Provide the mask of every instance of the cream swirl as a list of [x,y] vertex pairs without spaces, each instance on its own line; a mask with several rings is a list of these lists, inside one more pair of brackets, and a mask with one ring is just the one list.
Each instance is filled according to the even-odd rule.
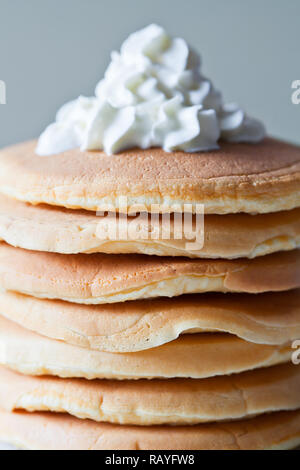
[[48,155],[79,147],[83,150],[103,150],[108,154],[113,154],[126,149],[136,147],[142,148],[161,147],[168,152],[179,150],[190,152],[203,151],[218,148],[219,138],[235,142],[257,142],[263,139],[265,132],[264,126],[258,121],[247,116],[244,111],[234,104],[227,105],[223,103],[221,93],[215,89],[211,81],[201,75],[201,61],[199,56],[182,38],[171,38],[160,26],[153,24],[127,37],[119,52],[112,52],[111,60],[104,77],[97,85],[94,97],[81,97],[63,106],[57,114],[55,122],[46,128],[39,139],[36,151],[39,155]]

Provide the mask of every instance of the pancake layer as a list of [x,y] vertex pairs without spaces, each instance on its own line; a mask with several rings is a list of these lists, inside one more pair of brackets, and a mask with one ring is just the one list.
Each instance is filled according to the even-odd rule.
[[289,362],[294,351],[289,344],[284,346],[262,345],[248,342],[227,334],[204,334],[186,335],[174,341],[159,347],[143,351],[128,353],[112,353],[89,350],[44,337],[23,328],[12,322],[0,317],[0,364],[25,374],[34,375],[54,375],[65,378],[79,378],[94,379],[98,378],[119,379],[164,378],[204,378],[240,372]]
[[239,419],[276,411],[300,409],[300,368],[290,364],[233,375],[201,380],[185,379],[125,381],[112,381],[102,380],[88,381],[84,379],[66,379],[46,377],[34,377],[22,375],[0,367],[0,408],[9,411],[18,410],[64,412],[83,419],[122,424],[146,425],[169,424],[179,425]]
[[177,297],[173,299],[155,299],[94,306],[74,304],[68,302],[40,299],[10,292],[0,292],[0,314],[26,328],[48,337],[89,349],[111,352],[134,352],[156,347],[174,340],[183,333],[212,332],[225,332],[238,336],[247,341],[263,344],[278,345],[293,341],[300,337],[300,290],[278,293],[261,294],[254,296],[250,294],[203,294]]
[[55,298],[77,303],[96,304],[121,302],[131,300],[164,296],[171,297],[189,293],[216,292],[231,292],[260,293],[268,291],[283,291],[300,287],[300,250],[278,253],[250,260],[246,259],[234,260],[191,260],[184,258],[151,257],[144,255],[112,255],[98,254],[86,255],[82,254],[68,255],[30,251],[12,247],[4,243],[0,243],[0,288],[43,298]]
[[14,413],[0,411],[0,438],[5,440],[19,447],[34,450],[250,450],[289,449],[296,448],[300,443],[300,411],[296,411],[273,413],[241,421],[222,423],[201,424],[197,426],[155,426],[151,427],[123,426],[106,423],[98,423],[88,420],[82,420],[66,415],[58,415],[46,413],[28,413],[24,412]]
[[[107,253],[135,253],[164,256],[185,256],[193,258],[226,258],[230,259],[244,257],[252,258],[280,251],[293,249],[300,246],[300,209],[263,215],[238,214],[222,216],[206,215],[204,221],[204,246],[191,244],[196,235],[202,240],[202,224],[195,217],[190,221],[179,219],[178,216],[167,218],[151,218],[149,214],[143,214],[125,219],[115,214],[100,216],[91,212],[70,210],[46,205],[34,206],[0,195],[0,238],[11,245],[31,250],[63,253],[67,254],[100,252]],[[165,234],[167,225],[169,235]],[[127,230],[122,229],[127,224]]]
[[[262,143],[255,145],[222,143],[220,150],[190,154],[183,152],[166,153],[161,149],[133,149],[117,155],[109,156],[102,152],[81,152],[79,148],[56,155],[41,157],[35,154],[36,141],[28,142],[3,149],[0,154],[0,192],[16,199],[36,204],[41,203],[91,210],[122,211],[124,204],[123,197],[127,198],[127,205],[134,213],[139,205],[139,211],[156,212],[176,212],[174,205],[189,203],[195,205],[199,203],[204,204],[206,213],[220,214],[241,212],[256,213],[265,213],[292,209],[300,205],[300,151],[298,147],[272,139],[265,139]],[[161,205],[153,209],[152,204]]]

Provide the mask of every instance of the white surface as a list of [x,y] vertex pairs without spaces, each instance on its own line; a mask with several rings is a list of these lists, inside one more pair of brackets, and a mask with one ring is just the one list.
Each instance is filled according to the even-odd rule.
[[17,448],[15,448],[15,447],[8,444],[0,441],[0,451],[7,450],[17,450]]

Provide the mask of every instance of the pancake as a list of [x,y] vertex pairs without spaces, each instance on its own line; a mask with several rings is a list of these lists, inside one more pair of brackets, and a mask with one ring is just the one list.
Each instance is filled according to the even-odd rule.
[[24,410],[32,412],[37,411],[65,412],[79,418],[121,424],[146,425],[168,424],[181,425],[239,419],[276,411],[300,409],[300,368],[290,364],[233,375],[199,380],[187,379],[124,381],[69,379],[25,376],[0,367],[0,408],[9,411]]
[[124,211],[124,198],[126,198],[126,208],[133,212],[139,211],[156,212],[177,212],[176,205],[192,204],[195,211],[197,204],[204,204],[206,213],[221,214],[241,212],[254,213],[265,213],[292,209],[300,205],[300,151],[299,147],[268,138],[258,144],[221,143],[220,150],[196,153],[175,152],[167,153],[160,149],[134,149],[110,156],[98,151],[83,152],[78,149],[67,151],[60,154],[42,157],[35,154],[36,141],[27,142],[3,149],[0,153],[0,192],[16,199],[35,204],[40,203],[90,210],[117,211]]
[[31,413],[21,412],[15,413],[0,411],[0,438],[19,447],[32,450],[196,450],[279,450],[296,448],[300,443],[300,411],[294,411],[274,413],[240,421],[221,423],[202,424],[195,426],[147,426],[121,426],[116,424],[98,423],[88,420],[82,420],[66,415],[59,415],[48,413]]
[[[242,257],[254,258],[278,251],[294,249],[300,246],[300,209],[289,211],[260,215],[238,214],[222,216],[214,215],[206,215],[204,220],[204,240],[202,231],[203,225],[195,217],[189,222],[172,216],[162,224],[162,218],[152,217],[148,214],[141,214],[135,217],[128,217],[128,230],[122,230],[127,220],[112,213],[101,216],[91,212],[77,210],[77,211],[45,205],[34,206],[0,195],[0,238],[11,245],[25,249],[69,254],[102,252],[115,254],[122,253],[134,253],[163,256],[185,256],[193,258],[225,258],[230,259]],[[197,234],[198,246],[190,244]],[[166,238],[166,225],[171,234]]]
[[289,344],[282,346],[260,345],[248,342],[228,334],[203,334],[186,335],[174,341],[156,348],[143,351],[128,353],[112,353],[89,350],[44,337],[23,328],[12,322],[0,317],[0,364],[25,374],[34,375],[54,375],[64,378],[78,378],[95,379],[99,378],[118,379],[167,378],[204,378],[240,372],[289,362],[294,351]]
[[74,304],[62,301],[39,299],[10,292],[0,292],[0,314],[26,328],[43,335],[85,348],[110,352],[134,352],[156,347],[174,340],[181,334],[193,332],[226,332],[255,343],[275,345],[280,345],[300,338],[300,290],[278,293],[261,294],[254,296],[250,294],[204,294],[183,296],[172,299],[164,298],[94,306]]
[[274,254],[249,260],[244,258],[237,260],[210,260],[164,257],[152,257],[144,255],[127,255],[87,254],[68,255],[30,251],[12,247],[2,242],[0,246],[0,288],[43,298],[55,298],[77,303],[95,304],[112,303],[138,299],[159,297],[163,296],[170,297],[191,293],[213,292],[231,292],[260,293],[268,291],[282,291],[300,287],[300,250],[296,250]]

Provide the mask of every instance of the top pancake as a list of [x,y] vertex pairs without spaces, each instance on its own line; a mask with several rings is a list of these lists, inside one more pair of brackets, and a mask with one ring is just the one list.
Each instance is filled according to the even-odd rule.
[[[0,152],[0,192],[20,200],[36,204],[40,203],[92,210],[124,211],[124,204],[132,211],[173,212],[178,210],[173,205],[187,203],[200,204],[204,204],[206,213],[222,214],[239,212],[258,213],[265,213],[291,209],[300,205],[300,148],[272,139],[266,139],[261,143],[256,145],[223,143],[218,151],[195,153],[191,154],[183,152],[166,153],[161,149],[133,149],[110,157],[102,152],[83,152],[77,149],[46,157],[42,157],[35,154],[36,141],[32,141],[7,148]],[[152,208],[153,203],[162,207]],[[126,203],[119,198],[126,197]]]

